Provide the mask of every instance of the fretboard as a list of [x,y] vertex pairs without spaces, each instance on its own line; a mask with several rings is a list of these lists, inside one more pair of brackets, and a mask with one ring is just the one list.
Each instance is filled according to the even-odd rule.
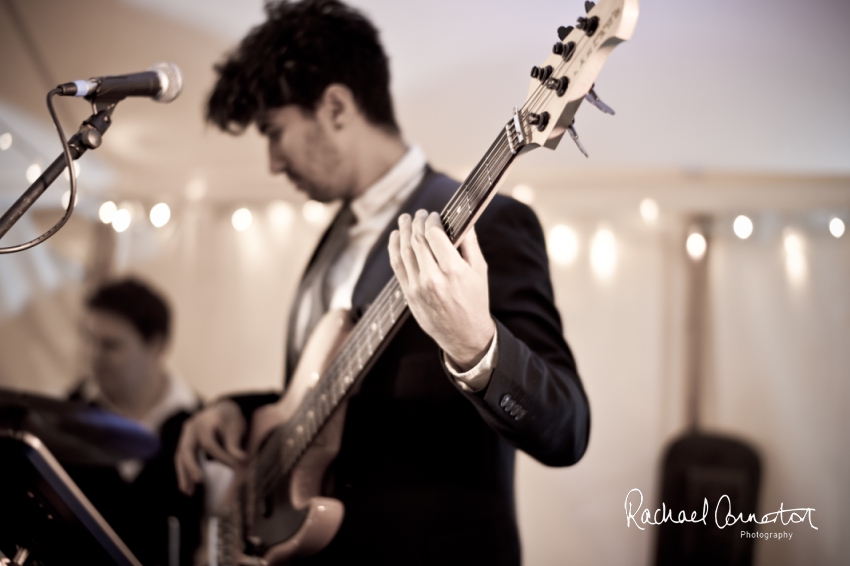
[[[261,448],[257,460],[257,487],[260,494],[269,494],[277,481],[288,475],[331,415],[358,381],[365,375],[408,314],[406,301],[397,279],[393,276],[351,331],[349,336],[312,389],[310,389],[291,419],[274,430]],[[515,157],[518,144],[515,138],[509,144],[508,137],[511,133],[512,121],[494,141],[489,150],[454,194],[440,214],[443,225],[450,240],[456,245],[493,196],[497,184]]]

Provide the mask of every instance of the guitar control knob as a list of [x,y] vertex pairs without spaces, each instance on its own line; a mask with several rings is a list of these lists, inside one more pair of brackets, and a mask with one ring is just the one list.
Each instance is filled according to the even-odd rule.
[[590,12],[595,6],[595,2],[593,2],[589,0],[588,0],[586,1],[585,2],[585,8],[586,12]]
[[531,77],[534,78],[538,78],[540,74],[541,69],[539,67],[535,66],[533,66],[531,72]]

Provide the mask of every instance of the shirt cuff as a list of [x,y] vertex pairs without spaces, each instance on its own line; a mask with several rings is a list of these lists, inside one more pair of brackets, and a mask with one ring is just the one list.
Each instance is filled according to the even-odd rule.
[[496,330],[490,344],[488,351],[476,366],[464,372],[459,371],[452,363],[444,351],[442,355],[443,362],[447,370],[461,389],[470,392],[476,392],[484,390],[488,384],[493,371],[498,361],[498,355],[497,340],[498,330]]

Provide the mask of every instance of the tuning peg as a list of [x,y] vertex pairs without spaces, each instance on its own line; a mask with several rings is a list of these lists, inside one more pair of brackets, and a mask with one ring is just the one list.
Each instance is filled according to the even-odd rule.
[[590,157],[587,152],[579,140],[579,137],[574,127],[575,120],[573,120],[570,125],[567,129],[567,131],[573,140],[576,144],[578,148],[586,157]]
[[544,111],[540,114],[533,113],[529,113],[528,118],[529,118],[528,123],[532,125],[535,125],[540,132],[544,131],[548,125],[550,116],[549,113]]
[[569,61],[572,57],[575,51],[576,47],[576,42],[570,41],[566,43],[557,42],[553,46],[553,54],[561,55],[564,61]]
[[598,27],[599,23],[599,16],[593,16],[588,18],[580,17],[578,19],[576,27],[580,30],[585,31],[588,37],[593,36]]
[[586,12],[590,12],[593,7],[595,6],[595,2],[593,2],[589,0],[585,1],[585,8]]
[[560,26],[557,31],[559,39],[562,41],[573,31],[574,27],[572,26]]
[[609,114],[614,115],[615,113],[613,109],[602,101],[596,93],[594,89],[596,85],[593,85],[585,96],[586,100],[593,105],[603,112]]

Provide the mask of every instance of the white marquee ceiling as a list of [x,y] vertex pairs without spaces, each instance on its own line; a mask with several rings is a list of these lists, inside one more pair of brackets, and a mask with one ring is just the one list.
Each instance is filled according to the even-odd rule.
[[[850,33],[850,4],[841,0],[802,2],[771,0],[694,2],[644,0],[634,40],[617,48],[596,84],[601,95],[618,113],[612,118],[583,106],[576,124],[592,158],[585,160],[567,139],[556,152],[539,151],[520,162],[518,174],[532,177],[545,170],[544,178],[568,185],[571,172],[654,170],[718,170],[850,174],[850,110],[846,104],[850,85]],[[264,199],[293,193],[283,180],[268,175],[263,142],[253,132],[235,140],[202,123],[202,104],[214,78],[210,66],[263,16],[259,0],[3,0],[17,7],[56,81],[141,70],[160,60],[177,62],[185,74],[184,95],[168,106],[137,99],[123,102],[97,156],[115,172],[113,190],[123,195],[180,198],[190,183],[202,181],[210,198]],[[407,138],[421,144],[439,169],[462,171],[477,160],[515,104],[523,101],[529,68],[549,52],[558,25],[571,23],[584,9],[578,0],[392,2],[388,0],[353,0],[380,26],[392,63],[397,110]],[[47,124],[43,98],[47,89],[6,10],[0,4],[0,101]],[[79,100],[62,100],[67,129],[87,115],[87,107]],[[11,184],[10,161],[0,153],[3,192],[24,189]],[[57,145],[40,148],[44,162],[59,154]]]

